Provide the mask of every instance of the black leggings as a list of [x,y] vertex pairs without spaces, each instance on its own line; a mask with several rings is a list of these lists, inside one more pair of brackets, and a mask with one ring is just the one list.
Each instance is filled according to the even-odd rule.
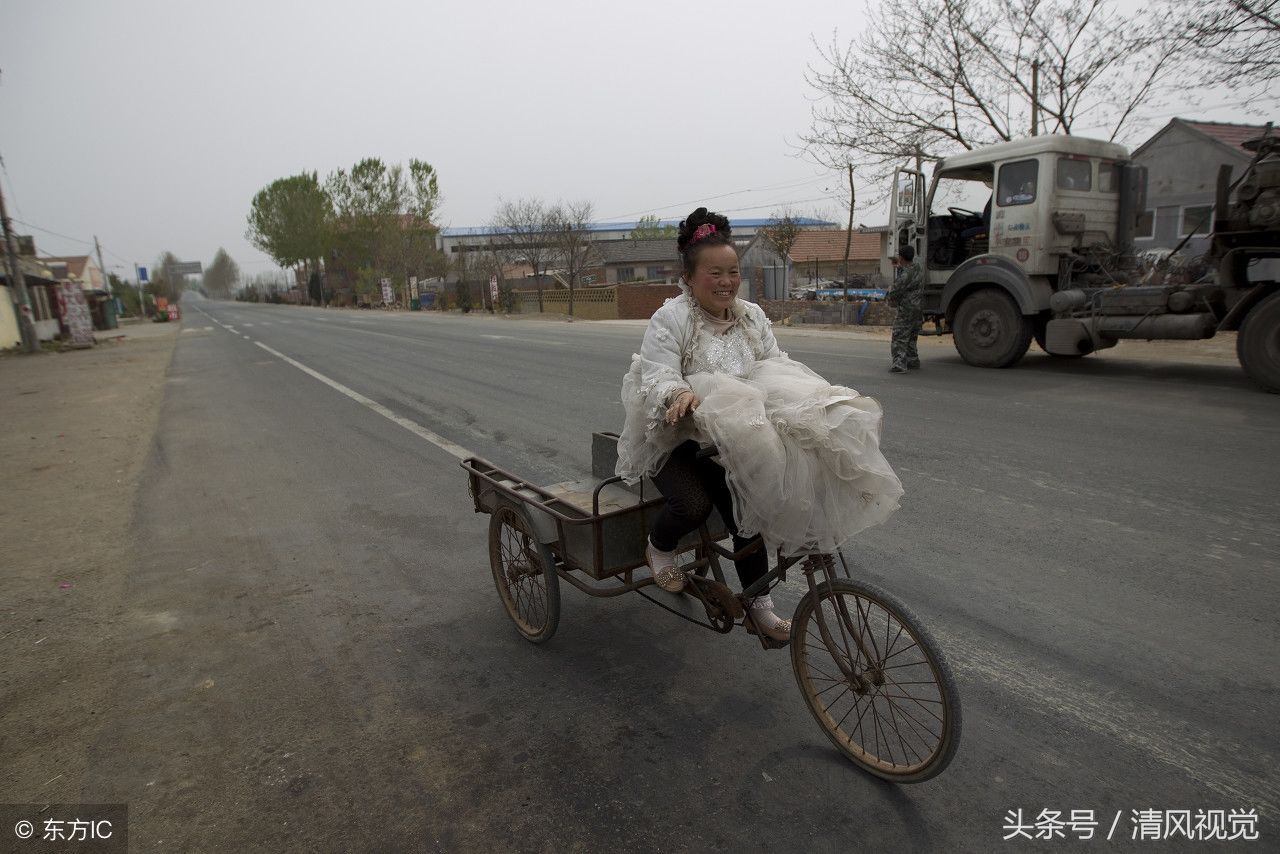
[[[651,478],[667,501],[656,518],[651,536],[654,547],[662,551],[673,551],[684,535],[699,528],[709,517],[713,507],[717,509],[733,537],[734,551],[740,551],[756,539],[739,537],[733,514],[732,497],[725,479],[724,469],[711,458],[697,459],[699,445],[693,441],[686,441],[675,448],[665,465]],[[744,590],[766,574],[768,566],[767,550],[761,547],[734,564]]]

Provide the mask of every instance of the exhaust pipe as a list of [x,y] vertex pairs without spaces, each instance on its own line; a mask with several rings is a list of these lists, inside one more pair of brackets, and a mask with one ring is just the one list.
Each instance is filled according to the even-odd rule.
[[1092,330],[1095,336],[1114,339],[1179,340],[1197,340],[1211,338],[1215,334],[1217,322],[1212,314],[1207,312],[1192,314],[1166,314],[1146,316],[1101,316],[1092,320]]

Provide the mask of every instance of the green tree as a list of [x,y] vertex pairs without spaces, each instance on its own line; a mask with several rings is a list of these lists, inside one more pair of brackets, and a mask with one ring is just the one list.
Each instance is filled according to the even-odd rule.
[[205,269],[203,277],[202,287],[206,296],[212,299],[228,300],[239,285],[240,273],[238,266],[222,247],[217,252],[214,259]]
[[331,236],[333,254],[347,271],[358,293],[365,293],[375,288],[380,278],[391,277],[398,292],[409,275],[424,277],[439,276],[444,266],[442,257],[435,245],[437,230],[432,220],[440,201],[437,175],[433,167],[424,161],[411,159],[407,171],[399,164],[388,165],[378,158],[367,158],[354,165],[350,171],[338,170],[328,176],[325,187],[334,208],[334,226]]
[[657,215],[648,215],[640,218],[635,228],[631,231],[630,236],[632,240],[653,239],[675,239],[677,235],[677,229],[669,224],[661,226]]
[[251,203],[246,236],[249,242],[283,267],[302,266],[307,273],[316,268],[329,251],[334,212],[330,195],[320,186],[316,172],[304,172],[294,176],[278,179],[259,191]]
[[151,273],[151,280],[145,288],[145,292],[153,297],[165,297],[169,303],[177,303],[180,299],[182,293],[186,286],[185,276],[174,272],[175,266],[181,262],[173,252],[166,251],[157,258],[153,265]]
[[108,273],[108,282],[111,293],[122,302],[125,314],[136,316],[140,315],[139,293],[136,287],[113,273]]

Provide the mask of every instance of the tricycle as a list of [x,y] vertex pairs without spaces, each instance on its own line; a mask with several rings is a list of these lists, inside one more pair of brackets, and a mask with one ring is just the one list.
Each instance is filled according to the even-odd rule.
[[538,645],[551,639],[559,624],[561,579],[593,597],[612,597],[632,592],[687,620],[725,635],[749,620],[745,602],[785,581],[788,570],[798,566],[808,586],[792,617],[791,641],[778,642],[761,632],[756,635],[764,649],[788,646],[798,687],[814,719],[837,749],[868,773],[898,783],[922,782],[944,771],[956,752],[961,731],[961,706],[951,669],[932,635],[896,596],[852,575],[843,553],[775,554],[775,564],[764,577],[737,595],[726,584],[720,559],[732,561],[765,544],[758,538],[737,554],[720,544],[728,535],[717,514],[681,543],[682,565],[690,580],[682,594],[664,594],[645,571],[644,547],[651,521],[665,501],[649,481],[628,488],[613,472],[617,434],[593,433],[593,471],[596,479],[538,486],[477,457],[463,459],[476,512],[489,513],[489,552],[492,575],[503,605],[521,636]]

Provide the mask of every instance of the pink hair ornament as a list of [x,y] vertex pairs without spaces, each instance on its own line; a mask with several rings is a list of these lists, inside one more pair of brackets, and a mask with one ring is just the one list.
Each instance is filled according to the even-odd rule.
[[716,233],[717,229],[715,225],[710,223],[704,223],[696,228],[688,245],[692,245],[704,239],[712,234]]

